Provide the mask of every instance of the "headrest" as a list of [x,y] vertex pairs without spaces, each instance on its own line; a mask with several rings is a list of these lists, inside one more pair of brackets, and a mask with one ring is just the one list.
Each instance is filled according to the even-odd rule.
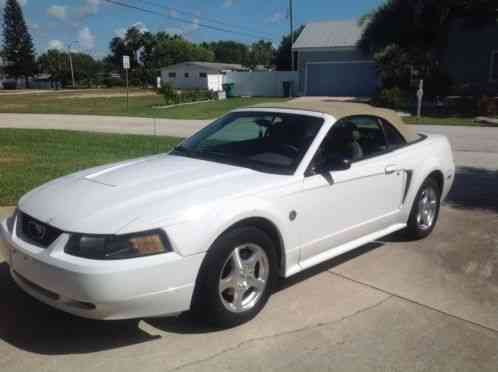
[[[348,122],[344,122],[344,123],[339,124],[335,129],[333,133],[333,139],[340,141],[350,142],[355,140],[358,139],[354,137],[358,136],[359,138],[359,133],[356,127],[353,123]],[[354,133],[357,132],[356,134]]]

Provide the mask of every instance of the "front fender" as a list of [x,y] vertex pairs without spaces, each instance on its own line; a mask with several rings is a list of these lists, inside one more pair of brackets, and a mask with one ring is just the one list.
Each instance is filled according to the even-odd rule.
[[220,235],[233,225],[243,220],[250,218],[264,218],[273,224],[279,231],[284,247],[288,246],[288,219],[269,202],[260,198],[252,197],[239,200],[230,200],[213,209],[209,212],[194,221],[189,221],[169,227],[167,232],[173,246],[182,255],[187,256],[206,252]]

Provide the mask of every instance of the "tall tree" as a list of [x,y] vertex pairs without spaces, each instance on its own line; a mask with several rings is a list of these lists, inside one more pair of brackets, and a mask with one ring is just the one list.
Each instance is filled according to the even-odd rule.
[[[71,79],[69,66],[68,65],[68,54],[54,49],[52,49],[38,57],[39,70],[51,75],[52,84],[53,83],[61,82],[63,86]],[[104,71],[104,63],[96,60],[90,55],[85,53],[72,53],[72,57],[75,77],[79,87],[83,82],[89,87],[93,84],[97,83],[98,78]]]
[[362,18],[360,22],[365,25],[365,29],[359,44],[367,52],[374,53],[381,50],[389,45],[396,44],[402,48],[421,49],[427,51],[431,49],[440,49],[445,47],[449,28],[452,22],[457,19],[465,20],[468,25],[479,25],[498,21],[498,7],[495,0],[387,0],[387,1]]
[[38,57],[39,70],[46,73],[50,74],[51,78],[51,84],[57,88],[59,82],[64,86],[69,76],[69,70],[67,64],[67,54],[55,49],[50,49],[45,53]]
[[32,39],[25,22],[22,10],[17,0],[7,0],[4,10],[3,29],[3,41],[5,61],[7,65],[5,68],[7,74],[17,79],[22,76],[26,79],[26,87],[29,83],[29,77],[34,75],[36,71],[35,54]]
[[74,53],[72,56],[73,63],[75,74],[75,78],[79,86],[84,82],[88,88],[95,84],[99,73],[103,72],[103,65],[100,61],[96,61],[91,55],[84,53]]
[[249,66],[254,68],[259,65],[266,67],[271,65],[274,52],[274,50],[271,42],[267,42],[263,40],[261,40],[252,44],[250,49],[249,60]]
[[245,65],[248,65],[249,59],[249,49],[247,45],[234,41],[220,41],[216,42],[209,43],[209,47],[214,53],[216,62],[229,63]]
[[154,84],[155,78],[159,73],[160,68],[174,64],[189,61],[207,61],[209,62],[214,60],[214,52],[203,45],[194,44],[177,35],[172,35],[163,32],[153,33],[148,32],[142,33],[138,30],[134,28],[130,28],[127,32],[124,38],[114,37],[110,43],[111,55],[105,60],[111,62],[117,71],[121,69],[123,55],[131,55],[131,63],[130,78],[132,82],[139,82],[143,85]]
[[[283,36],[280,44],[275,54],[274,63],[278,71],[279,70],[291,70],[291,39],[290,34]],[[305,26],[301,26],[294,31],[294,40],[298,40],[297,39],[303,30]]]
[[378,63],[385,87],[395,84],[402,88],[407,86],[410,74],[406,72],[412,67],[419,72],[420,76],[427,80],[426,91],[435,95],[443,95],[449,86],[450,81],[441,58],[447,45],[449,33],[453,23],[457,20],[468,27],[478,27],[491,22],[496,23],[498,18],[498,7],[495,0],[387,0],[372,12],[362,17],[361,22],[365,28],[359,46],[367,53],[373,54],[375,59]]

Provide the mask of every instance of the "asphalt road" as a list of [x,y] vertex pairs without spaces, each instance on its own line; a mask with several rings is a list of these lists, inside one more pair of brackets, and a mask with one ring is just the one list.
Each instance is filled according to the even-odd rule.
[[447,134],[452,142],[458,167],[456,181],[433,234],[426,240],[406,243],[390,236],[283,282],[259,317],[244,326],[225,331],[212,330],[192,323],[188,317],[111,322],[98,322],[72,317],[37,302],[17,289],[9,277],[6,264],[0,264],[0,371],[209,371],[247,370],[316,371],[407,371],[497,371],[498,360],[498,128],[424,127],[420,131]]

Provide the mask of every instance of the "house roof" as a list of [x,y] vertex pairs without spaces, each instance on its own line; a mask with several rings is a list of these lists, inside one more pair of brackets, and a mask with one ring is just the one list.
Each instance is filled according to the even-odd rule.
[[316,22],[307,24],[296,41],[293,43],[293,49],[324,48],[353,47],[356,46],[362,35],[363,31],[363,27],[358,25],[358,21],[354,20],[352,21],[336,21]]
[[162,68],[167,69],[173,69],[177,67],[186,67],[191,66],[203,68],[210,70],[222,71],[225,70],[240,70],[244,71],[249,69],[239,64],[218,63],[204,62],[192,61],[190,62],[184,62],[168,66]]
[[328,114],[339,120],[350,116],[363,115],[373,115],[384,119],[388,122],[395,126],[408,143],[415,141],[419,138],[413,125],[406,125],[398,114],[394,111],[377,107],[362,103],[357,103],[338,101],[331,98],[307,98],[299,98],[288,101],[268,104],[260,104],[254,107],[264,108],[262,107],[301,110],[317,112]]

